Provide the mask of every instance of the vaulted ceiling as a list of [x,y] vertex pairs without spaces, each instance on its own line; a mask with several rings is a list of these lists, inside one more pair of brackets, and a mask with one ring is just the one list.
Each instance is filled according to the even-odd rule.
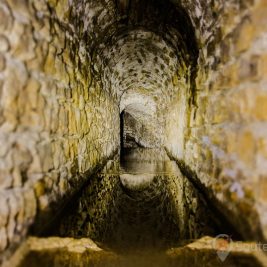
[[189,17],[181,5],[175,4],[165,0],[102,0],[98,1],[88,0],[85,5],[76,1],[76,7],[71,11],[76,19],[80,33],[84,36],[83,40],[88,40],[84,44],[84,51],[90,52],[93,73],[101,82],[103,86],[118,102],[121,111],[125,110],[147,127],[156,135],[160,135],[161,125],[165,122],[162,114],[177,96],[180,89],[189,83],[191,74],[196,62],[198,52],[193,27]]

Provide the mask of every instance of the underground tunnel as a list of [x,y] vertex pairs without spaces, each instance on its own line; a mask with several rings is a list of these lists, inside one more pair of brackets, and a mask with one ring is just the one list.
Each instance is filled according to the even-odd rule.
[[267,266],[266,250],[267,218],[267,6],[266,0],[206,0],[0,0],[0,263],[2,267],[47,266],[160,266]]

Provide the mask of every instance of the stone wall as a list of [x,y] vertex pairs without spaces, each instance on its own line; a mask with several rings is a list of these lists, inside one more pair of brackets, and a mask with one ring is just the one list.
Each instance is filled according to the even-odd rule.
[[[266,177],[267,155],[266,151],[267,143],[267,84],[266,80],[267,52],[267,3],[263,0],[256,1],[181,1],[183,6],[187,9],[195,28],[198,45],[200,49],[196,86],[191,86],[191,93],[184,102],[178,99],[176,110],[170,110],[170,115],[166,124],[167,137],[166,146],[171,155],[175,157],[183,169],[217,206],[229,221],[238,226],[244,238],[259,240],[263,238],[261,229],[266,239],[267,232]],[[168,127],[169,124],[175,125],[176,129]],[[184,135],[180,133],[184,126]],[[174,132],[178,132],[176,140]]]
[[125,110],[145,124],[155,129],[155,136],[164,141],[170,155],[175,158],[184,172],[228,221],[239,228],[242,238],[260,240],[267,235],[266,183],[267,145],[266,121],[267,107],[266,77],[267,65],[267,6],[265,0],[229,1],[173,0],[134,0],[130,1],[118,0],[0,0],[0,204],[0,252],[12,249],[25,237],[30,226],[35,221],[36,230],[41,232],[40,226],[45,226],[44,220],[72,195],[85,179],[86,174],[92,172],[119,147],[119,113]]
[[71,9],[68,1],[47,1],[0,0],[0,141],[0,254],[4,256],[3,251],[12,250],[26,235],[30,225],[36,220],[38,232],[49,222],[51,215],[62,201],[66,201],[77,189],[82,180],[86,180],[86,175],[103,163],[104,159],[112,155],[119,146],[119,108],[115,101],[106,91],[102,90],[101,83],[92,75],[90,57],[84,48],[87,40],[75,25],[77,19]]

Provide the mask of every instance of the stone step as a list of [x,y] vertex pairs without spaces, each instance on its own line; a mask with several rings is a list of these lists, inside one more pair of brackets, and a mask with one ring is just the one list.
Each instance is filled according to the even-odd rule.
[[30,237],[17,251],[9,261],[5,263],[4,267],[10,266],[15,267],[60,267],[64,266],[75,267],[89,266],[100,267],[137,267],[145,267],[149,266],[164,267],[210,266],[214,267],[229,266],[247,266],[260,267],[267,266],[267,257],[261,250],[265,246],[254,243],[236,242],[231,241],[224,243],[225,239],[217,237],[217,238],[206,237],[193,241],[184,241],[184,245],[175,248],[171,248],[164,250],[148,250],[144,249],[140,250],[125,251],[121,250],[120,252],[112,251],[107,248],[100,248],[100,244],[98,245],[88,238],[79,239],[54,237],[42,238]]

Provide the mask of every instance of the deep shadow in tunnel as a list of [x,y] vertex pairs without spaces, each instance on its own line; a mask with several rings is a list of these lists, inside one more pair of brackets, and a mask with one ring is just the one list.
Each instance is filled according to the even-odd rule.
[[124,111],[120,113],[120,148],[121,154],[123,153],[124,143],[124,122],[123,124],[124,116]]

